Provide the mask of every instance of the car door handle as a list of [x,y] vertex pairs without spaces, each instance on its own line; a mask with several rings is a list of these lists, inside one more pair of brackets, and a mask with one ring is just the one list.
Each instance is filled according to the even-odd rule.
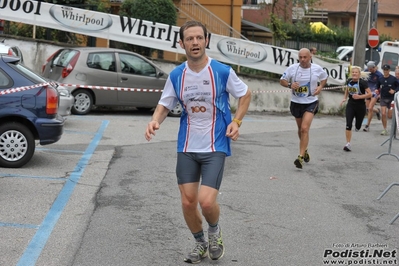
[[125,77],[124,77],[120,78],[125,81],[129,79]]

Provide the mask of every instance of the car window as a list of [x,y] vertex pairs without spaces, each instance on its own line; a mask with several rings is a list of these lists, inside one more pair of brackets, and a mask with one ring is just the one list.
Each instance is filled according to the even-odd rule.
[[119,55],[121,64],[121,68],[123,73],[129,73],[138,75],[151,76],[156,76],[156,68],[152,65],[143,59],[133,55],[120,53]]
[[17,64],[10,64],[10,66],[33,82],[36,83],[47,83],[48,81],[44,78],[25,66],[19,63],[15,63]]
[[67,49],[69,50],[62,50],[57,54],[55,55],[53,60],[53,64],[59,66],[66,67],[70,61],[70,60],[79,52],[75,50],[71,50]]
[[5,74],[1,68],[0,70],[0,88],[10,88],[12,84],[12,81],[6,73]]
[[91,53],[88,55],[86,63],[89,68],[93,68],[103,70],[115,72],[116,70],[115,56],[114,53],[106,52],[98,52],[94,53]]
[[395,67],[399,64],[399,55],[397,53],[385,52],[383,55],[382,61],[382,65],[387,64],[389,64],[391,68],[391,70],[396,68]]

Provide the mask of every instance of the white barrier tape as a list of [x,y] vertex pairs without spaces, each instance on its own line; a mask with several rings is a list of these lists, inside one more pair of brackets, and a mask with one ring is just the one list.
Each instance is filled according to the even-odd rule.
[[164,90],[158,89],[148,89],[132,88],[114,87],[101,86],[85,85],[67,84],[62,84],[62,83],[58,85],[72,87],[86,88],[95,89],[111,90],[126,91],[145,92],[161,92]]
[[[292,92],[292,89],[286,89],[284,90],[271,90],[263,91],[265,90],[251,91],[251,92],[256,94],[257,93],[272,93],[285,92],[289,93]],[[331,87],[324,87],[323,90],[333,90],[340,89],[345,87],[347,86],[333,86]]]
[[0,91],[0,95],[10,94],[13,93],[17,92],[24,91],[32,89],[39,87],[42,87],[50,85],[49,83],[40,83],[42,84],[31,85],[33,86],[28,86],[13,88],[2,91]]
[[[115,87],[101,86],[85,85],[69,84],[65,84],[61,83],[60,86],[75,87],[93,89],[111,90],[124,91],[145,92],[163,92],[163,90],[159,89],[149,89],[131,88]],[[30,86],[20,87],[9,89],[2,91],[0,91],[0,95],[3,95],[18,92],[27,90],[43,86],[53,85],[53,82],[49,82],[51,83],[46,83],[38,84]],[[293,90],[289,89],[285,89],[287,90],[279,90],[257,91],[252,91],[252,93],[273,93],[286,92],[290,92]],[[335,86],[331,87],[326,87],[322,89],[324,90],[332,90],[339,89],[344,87],[346,86]]]

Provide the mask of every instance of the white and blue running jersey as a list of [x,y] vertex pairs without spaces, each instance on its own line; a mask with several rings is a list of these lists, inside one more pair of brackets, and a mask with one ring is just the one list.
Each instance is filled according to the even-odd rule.
[[318,100],[318,97],[314,95],[316,89],[319,81],[324,80],[328,78],[328,76],[324,69],[320,66],[312,63],[310,68],[302,68],[298,62],[289,66],[284,73],[280,79],[286,80],[290,83],[299,82],[300,88],[292,92],[291,101],[297,103],[303,104],[307,104],[312,103]]
[[208,64],[198,73],[191,71],[186,62],[175,68],[170,74],[167,80],[159,103],[169,109],[173,109],[179,100],[183,108],[183,112],[180,121],[180,127],[178,135],[177,152],[224,152],[227,156],[231,155],[230,144],[230,140],[226,135],[226,130],[228,125],[232,121],[229,103],[229,94],[236,98],[240,98],[246,94],[248,87],[243,81],[239,79],[231,67],[221,63],[208,57]]

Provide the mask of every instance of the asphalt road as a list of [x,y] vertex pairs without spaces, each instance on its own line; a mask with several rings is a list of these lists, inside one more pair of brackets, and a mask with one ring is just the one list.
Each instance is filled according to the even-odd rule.
[[[183,220],[175,175],[176,149],[175,142],[179,119],[168,117],[150,143],[144,139],[144,129],[151,115],[132,111],[119,112],[94,112],[86,116],[70,116],[66,122],[64,135],[59,142],[48,146],[38,146],[32,161],[21,169],[0,169],[0,265],[81,266],[168,265],[186,265],[181,259],[192,248],[193,240]],[[301,171],[292,164],[298,153],[298,142],[295,123],[291,115],[249,114],[244,120],[239,140],[232,145],[233,155],[227,159],[225,173],[220,192],[221,220],[226,250],[225,256],[219,261],[204,260],[200,265],[259,265],[286,266],[333,265],[328,259],[342,260],[343,265],[380,265],[370,260],[385,261],[386,265],[398,265],[397,256],[399,229],[399,219],[391,225],[390,222],[399,211],[398,187],[394,186],[383,198],[377,199],[388,185],[399,181],[397,174],[399,162],[394,155],[399,153],[399,142],[394,137],[390,155],[388,136],[380,136],[381,122],[373,119],[370,132],[353,132],[352,152],[344,152],[345,137],[344,132],[345,122],[343,117],[317,116],[312,125],[309,149],[311,160]]]

